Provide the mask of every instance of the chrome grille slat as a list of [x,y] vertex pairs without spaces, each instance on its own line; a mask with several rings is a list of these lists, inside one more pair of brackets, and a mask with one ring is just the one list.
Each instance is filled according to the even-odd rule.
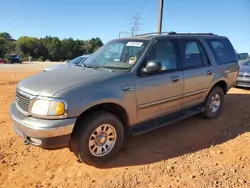
[[23,101],[27,103],[30,101],[27,101],[27,98],[24,98],[18,95],[17,94],[18,100],[19,100]]
[[28,112],[29,111],[30,99],[30,98],[22,94],[17,91],[16,92],[16,102],[19,108],[25,112]]
[[26,103],[26,104],[20,101],[18,101],[18,104],[23,106],[24,107],[28,107],[30,105]]
[[23,99],[28,98],[22,95],[17,92],[15,93],[21,98],[25,98]]

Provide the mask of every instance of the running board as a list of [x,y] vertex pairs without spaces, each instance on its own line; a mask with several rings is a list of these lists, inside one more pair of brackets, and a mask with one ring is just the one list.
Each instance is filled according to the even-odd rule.
[[176,113],[163,117],[153,120],[143,123],[139,124],[134,126],[129,129],[129,133],[134,136],[143,134],[150,131],[163,127],[168,125],[186,118],[200,113],[205,110],[203,106],[193,108],[184,110],[182,112]]

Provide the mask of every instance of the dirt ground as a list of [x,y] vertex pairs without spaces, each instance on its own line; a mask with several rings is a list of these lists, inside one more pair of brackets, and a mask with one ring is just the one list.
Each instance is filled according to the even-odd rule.
[[9,107],[11,102],[14,101],[15,87],[18,81],[30,75],[35,74],[37,70],[26,72],[0,72],[0,187],[35,187],[39,188],[44,187],[101,187],[105,188],[130,187],[143,188],[164,187],[179,188],[188,187],[192,188],[201,187],[207,188],[214,187],[226,187],[230,188],[239,187],[250,187],[250,90],[232,88],[226,98],[225,108],[223,114],[220,118],[213,120],[206,120],[198,116],[192,117],[182,121],[146,134],[138,137],[130,137],[126,139],[124,147],[116,159],[102,168],[96,168],[77,162],[76,158],[68,149],[54,150],[46,150],[36,147],[28,145],[24,145],[22,139],[17,136],[12,129],[12,124],[9,117]]

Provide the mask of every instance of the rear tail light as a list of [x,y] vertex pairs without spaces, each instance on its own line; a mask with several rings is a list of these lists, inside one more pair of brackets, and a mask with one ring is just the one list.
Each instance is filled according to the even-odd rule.
[[237,72],[236,76],[238,77],[240,69],[239,63],[237,66]]

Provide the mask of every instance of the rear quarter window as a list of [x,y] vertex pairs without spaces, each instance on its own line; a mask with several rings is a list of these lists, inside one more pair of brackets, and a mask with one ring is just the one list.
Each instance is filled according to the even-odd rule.
[[237,59],[236,53],[232,45],[228,39],[207,39],[206,41],[211,50],[213,54],[217,64],[221,65],[223,64],[227,64],[239,61]]

